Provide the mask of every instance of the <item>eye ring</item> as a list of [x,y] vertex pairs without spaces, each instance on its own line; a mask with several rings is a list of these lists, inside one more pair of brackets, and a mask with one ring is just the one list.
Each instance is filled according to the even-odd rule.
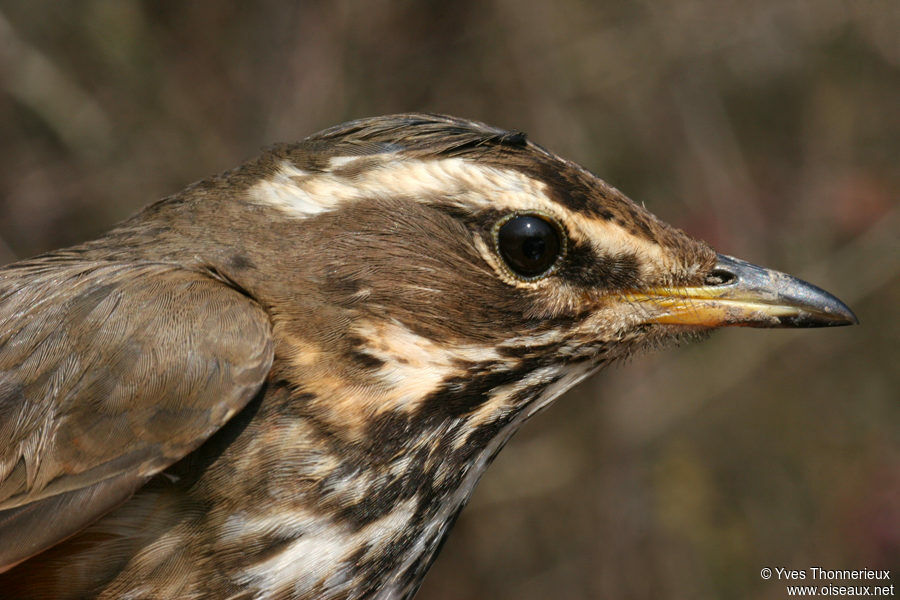
[[520,281],[533,282],[546,278],[557,270],[567,250],[567,238],[564,230],[555,217],[539,211],[515,211],[504,216],[493,225],[491,233],[494,250],[500,259],[499,263],[508,275]]

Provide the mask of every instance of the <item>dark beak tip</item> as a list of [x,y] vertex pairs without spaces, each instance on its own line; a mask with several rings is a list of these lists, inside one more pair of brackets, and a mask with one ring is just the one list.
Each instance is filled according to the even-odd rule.
[[787,327],[800,328],[844,327],[843,326],[857,325],[860,322],[853,312],[849,312],[836,315],[830,314],[826,316],[819,314],[808,314],[800,316],[791,317],[787,317],[782,320],[782,325]]
[[845,310],[839,315],[839,319],[835,321],[834,325],[839,326],[858,325],[860,322],[858,318],[853,311],[848,308],[849,307],[844,306]]
[[821,312],[817,311],[818,314],[811,315],[812,321],[809,326],[814,327],[830,327],[855,325],[859,324],[859,319],[851,309],[839,299],[827,292],[809,284],[805,284],[811,289],[816,290],[819,294],[818,302],[813,303],[821,306]]
[[[734,289],[765,298],[774,305],[794,308],[797,313],[777,318],[778,326],[804,328],[846,326],[859,324],[859,319],[849,307],[832,294],[812,284],[789,275],[765,268],[725,255],[719,254],[715,272],[729,276],[728,285]],[[768,326],[761,322],[749,326]]]

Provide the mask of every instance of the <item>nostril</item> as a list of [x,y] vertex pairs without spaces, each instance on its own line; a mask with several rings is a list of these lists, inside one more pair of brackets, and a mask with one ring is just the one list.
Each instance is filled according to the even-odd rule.
[[715,286],[727,285],[735,281],[736,277],[734,274],[726,270],[717,268],[710,272],[706,277],[705,281],[706,285]]

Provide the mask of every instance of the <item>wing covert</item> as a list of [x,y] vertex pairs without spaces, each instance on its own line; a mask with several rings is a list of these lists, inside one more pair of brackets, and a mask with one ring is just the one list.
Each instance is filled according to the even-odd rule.
[[34,262],[35,268],[14,267],[0,271],[0,572],[71,535],[128,498],[145,481],[197,447],[254,397],[270,371],[273,355],[270,320],[264,310],[250,298],[214,278],[166,264],[77,263],[46,267]]

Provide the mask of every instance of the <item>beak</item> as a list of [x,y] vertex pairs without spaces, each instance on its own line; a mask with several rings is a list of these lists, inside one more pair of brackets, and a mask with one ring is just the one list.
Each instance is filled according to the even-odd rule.
[[647,311],[648,317],[644,322],[704,327],[738,326],[772,328],[781,327],[819,327],[858,324],[858,319],[846,305],[829,293],[813,285],[783,273],[767,269],[724,255],[719,254],[716,266],[707,278],[708,285],[693,287],[653,288],[626,295],[628,301],[641,303]]

